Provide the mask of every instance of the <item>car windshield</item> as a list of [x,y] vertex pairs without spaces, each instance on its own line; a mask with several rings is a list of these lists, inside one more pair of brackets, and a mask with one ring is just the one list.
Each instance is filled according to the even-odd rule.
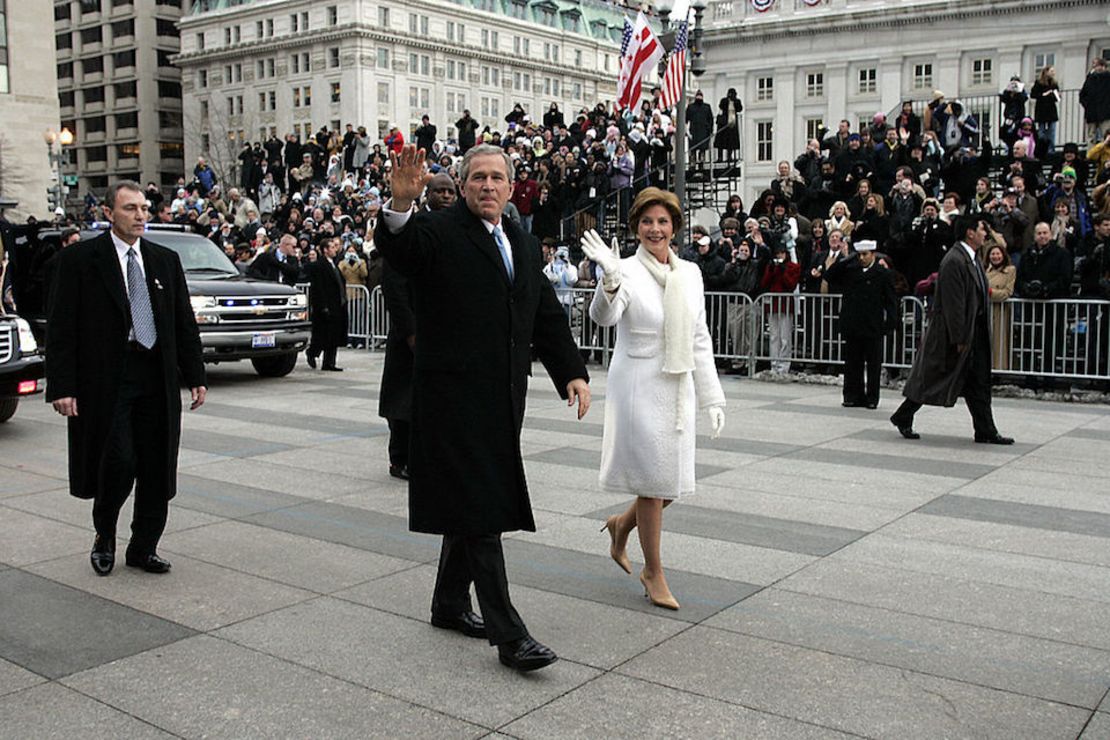
[[177,253],[186,272],[202,272],[214,275],[239,275],[238,270],[218,247],[208,239],[198,235],[181,233],[147,231],[143,237],[158,245],[172,250]]

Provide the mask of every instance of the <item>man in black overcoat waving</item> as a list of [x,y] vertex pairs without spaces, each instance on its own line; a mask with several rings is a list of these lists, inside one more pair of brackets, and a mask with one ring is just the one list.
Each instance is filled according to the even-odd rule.
[[207,390],[200,338],[178,254],[141,238],[148,215],[146,195],[137,182],[123,181],[109,187],[103,204],[112,229],[96,238],[73,245],[58,254],[47,329],[46,398],[68,421],[70,494],[92,501],[96,536],[89,561],[97,575],[108,576],[115,564],[117,515],[135,485],[134,515],[125,564],[153,573],[168,573],[171,564],[157,555],[156,548],[165,527],[169,501],[175,494],[181,419],[181,384],[191,388],[192,410],[204,403]]
[[347,305],[346,282],[335,263],[335,259],[341,248],[341,237],[325,237],[320,244],[320,257],[306,271],[309,281],[309,300],[312,329],[311,341],[306,351],[306,358],[309,365],[315,369],[317,358],[322,354],[322,369],[326,371],[343,371],[336,364],[337,348],[347,342]]
[[[436,212],[413,212],[413,204],[431,177],[426,173],[424,152],[408,144],[399,155],[391,152],[393,197],[383,208],[374,241],[392,267],[410,279],[414,289],[414,313],[420,336],[415,345],[409,496],[411,530],[444,535],[432,607],[432,625],[487,639],[498,648],[501,663],[519,670],[535,670],[556,661],[555,653],[533,639],[510,601],[500,535],[513,530],[535,531],[520,449],[520,438],[532,349],[545,366],[560,396],[578,404],[578,419],[588,411],[590,397],[587,374],[561,306],[544,274],[537,240],[502,215],[514,182],[513,161],[496,146],[477,146],[467,152],[460,169],[463,197],[454,207]],[[473,614],[469,586],[473,582],[483,617]]]

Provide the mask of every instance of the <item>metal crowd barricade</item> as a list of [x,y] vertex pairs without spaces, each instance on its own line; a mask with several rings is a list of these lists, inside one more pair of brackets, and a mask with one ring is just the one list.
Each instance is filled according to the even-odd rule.
[[371,315],[371,297],[370,292],[365,285],[347,285],[348,331],[348,341],[361,341],[363,347],[368,347],[370,343]]
[[1084,380],[1110,380],[1108,357],[1110,353],[1110,302],[1084,299],[1062,299],[1046,300],[1012,299],[999,304],[992,304],[993,338],[993,370],[996,374]]
[[579,349],[584,353],[593,353],[600,356],[602,363],[607,365],[614,340],[613,328],[600,326],[590,317],[589,310],[596,291],[592,288],[576,288],[571,291],[573,298],[568,315],[568,319],[572,335]]
[[369,337],[368,348],[384,347],[388,336],[390,323],[383,292],[380,284],[371,291],[369,299]]
[[754,301],[744,293],[714,292],[707,292],[705,296],[706,306],[706,320],[712,339],[714,354],[718,359],[738,361],[752,359],[759,334]]

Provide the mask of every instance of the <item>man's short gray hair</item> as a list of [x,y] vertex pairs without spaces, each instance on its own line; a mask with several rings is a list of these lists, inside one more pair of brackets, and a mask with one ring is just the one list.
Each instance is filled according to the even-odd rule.
[[144,194],[144,190],[140,184],[132,180],[122,180],[110,185],[105,194],[104,201],[104,205],[110,209],[114,208],[119,190],[129,190],[140,194]]
[[499,147],[491,144],[483,144],[468,149],[462,160],[459,171],[461,182],[465,184],[468,178],[472,159],[479,156],[497,155],[502,157],[504,162],[508,179],[511,182],[515,180],[515,166],[511,157],[503,150]]

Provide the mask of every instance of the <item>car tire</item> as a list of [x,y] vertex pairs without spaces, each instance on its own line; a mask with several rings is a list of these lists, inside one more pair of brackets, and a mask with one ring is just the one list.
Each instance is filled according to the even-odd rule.
[[287,375],[295,368],[298,359],[299,353],[290,353],[281,355],[267,357],[255,358],[251,360],[252,364],[259,375],[265,377],[283,377]]
[[8,420],[15,414],[19,401],[16,397],[11,399],[4,399],[0,400],[0,423],[4,423]]

